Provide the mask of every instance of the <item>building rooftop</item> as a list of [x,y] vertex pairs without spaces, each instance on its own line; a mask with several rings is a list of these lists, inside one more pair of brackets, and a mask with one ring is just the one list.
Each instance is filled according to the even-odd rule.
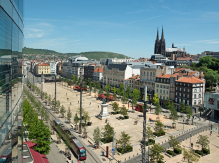
[[179,51],[185,52],[185,49],[183,48],[166,48],[166,52],[170,52]]
[[162,74],[156,77],[165,78],[170,78],[171,76],[171,74]]
[[191,76],[187,76],[189,77],[183,77],[180,79],[176,81],[178,82],[191,83],[204,83],[204,81],[195,77]]

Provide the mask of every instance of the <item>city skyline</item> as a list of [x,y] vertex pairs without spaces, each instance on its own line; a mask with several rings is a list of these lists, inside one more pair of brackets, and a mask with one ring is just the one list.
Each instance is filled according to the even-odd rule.
[[84,2],[74,1],[61,2],[54,0],[52,6],[50,2],[29,0],[31,1],[25,1],[24,6],[25,7],[24,20],[25,27],[24,32],[24,46],[32,48],[36,48],[53,50],[64,53],[72,52],[76,53],[90,51],[108,51],[123,54],[133,58],[145,57],[148,58],[154,53],[154,45],[158,27],[160,38],[161,36],[162,25],[164,29],[164,35],[166,42],[166,47],[171,47],[172,43],[179,48],[185,47],[187,53],[196,54],[206,51],[218,51],[217,46],[219,43],[217,28],[219,21],[219,12],[217,12],[218,1],[214,0],[208,1],[170,1],[158,0],[154,2],[136,1],[131,0],[118,2],[116,1],[105,2],[99,1],[82,1]]

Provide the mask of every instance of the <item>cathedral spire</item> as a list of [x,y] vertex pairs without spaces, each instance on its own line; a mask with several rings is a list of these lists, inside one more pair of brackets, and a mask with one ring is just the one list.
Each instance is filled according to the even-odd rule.
[[159,42],[159,32],[157,27],[157,37],[156,41]]
[[164,40],[164,36],[163,27],[162,25],[162,33],[161,40]]

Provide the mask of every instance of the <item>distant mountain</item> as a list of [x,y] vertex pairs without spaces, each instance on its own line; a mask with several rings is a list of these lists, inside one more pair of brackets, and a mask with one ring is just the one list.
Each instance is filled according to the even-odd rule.
[[62,53],[51,50],[43,49],[36,49],[24,47],[22,53],[25,54],[43,54],[47,55],[48,58],[48,55],[54,55],[54,54],[61,58],[65,58],[67,59],[69,57],[77,55],[83,55],[88,58],[91,59],[101,60],[99,59],[101,58],[122,58],[120,59],[127,57],[125,58],[129,58],[129,57],[122,54],[115,53],[109,52],[105,52],[95,51],[89,52],[73,53]]

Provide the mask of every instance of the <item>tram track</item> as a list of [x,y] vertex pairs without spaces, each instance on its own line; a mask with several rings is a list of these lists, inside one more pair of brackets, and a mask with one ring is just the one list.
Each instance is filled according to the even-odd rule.
[[72,135],[77,138],[80,143],[86,148],[87,158],[87,159],[82,162],[87,163],[85,162],[94,163],[101,163],[103,162],[93,151],[92,153],[92,149],[91,149],[84,143],[80,137],[73,132],[71,128],[68,128],[70,127],[65,124],[67,123],[65,123],[55,115],[54,114],[48,106],[46,106],[40,98],[35,96],[36,95],[32,93],[34,92],[29,91],[29,89],[25,84],[25,88],[36,98],[36,100],[40,102],[42,106],[46,109],[50,116],[49,117],[50,122],[52,123],[54,119],[59,119],[60,122],[70,131],[71,135]]

